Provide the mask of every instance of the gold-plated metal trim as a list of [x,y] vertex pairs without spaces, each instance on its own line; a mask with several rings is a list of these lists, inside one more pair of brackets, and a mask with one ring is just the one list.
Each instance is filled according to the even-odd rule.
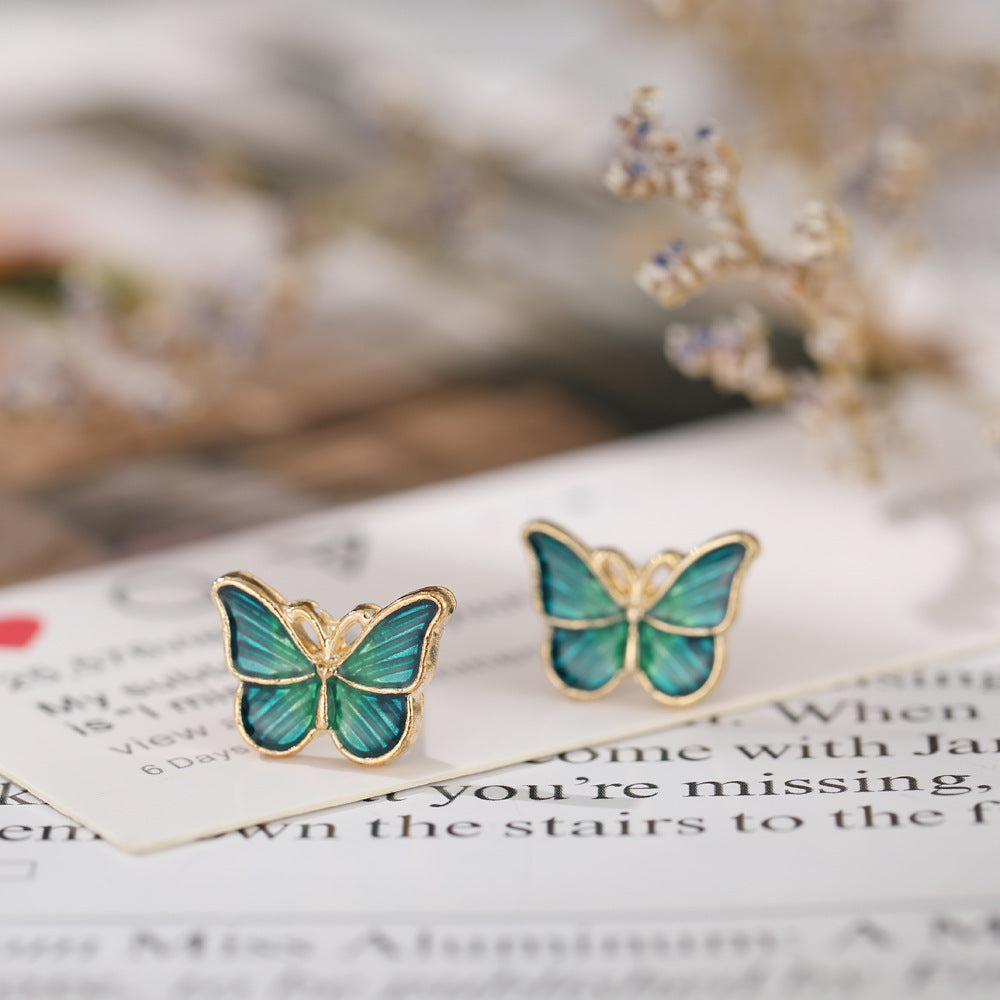
[[[406,751],[419,734],[423,715],[423,695],[419,689],[430,680],[436,666],[441,634],[457,603],[454,595],[448,588],[433,586],[410,592],[383,608],[373,604],[360,604],[338,620],[309,600],[291,602],[254,575],[243,571],[234,571],[218,578],[212,585],[212,596],[222,619],[224,645],[227,668],[239,682],[234,700],[234,717],[237,728],[247,743],[265,756],[282,757],[298,752],[320,733],[328,732],[338,750],[351,761],[369,766],[387,763]],[[392,614],[419,600],[430,600],[438,607],[423,638],[418,672],[410,684],[400,687],[372,687],[348,680],[338,674],[338,668],[376,625]],[[285,627],[293,642],[313,668],[313,673],[294,678],[264,679],[240,673],[233,661],[229,616],[219,597],[219,590],[225,586],[232,586],[259,600]],[[406,695],[407,717],[400,741],[385,754],[374,758],[357,756],[345,748],[329,723],[326,682],[332,677],[359,691],[388,695]],[[244,683],[279,686],[301,683],[318,677],[320,684],[316,724],[296,745],[283,750],[272,750],[259,746],[245,730],[240,710]],[[307,623],[319,641],[315,640],[299,626],[301,622]],[[360,626],[360,632],[350,640],[346,636],[354,626]]]
[[[669,549],[655,555],[640,569],[617,549],[591,549],[564,528],[544,520],[533,520],[523,528],[522,538],[532,568],[534,605],[548,627],[541,648],[542,661],[550,681],[566,695],[581,700],[592,700],[605,696],[627,676],[634,675],[650,695],[659,702],[676,707],[688,705],[706,696],[719,683],[726,661],[726,642],[723,634],[737,618],[742,584],[749,565],[760,552],[759,540],[749,532],[733,531],[716,537],[684,554]],[[649,612],[665,595],[689,566],[712,550],[737,542],[745,547],[746,554],[734,577],[726,613],[721,623],[711,628],[693,628],[665,623],[652,617]],[[563,619],[549,615],[544,608],[540,563],[529,540],[532,533],[542,533],[555,539],[575,553],[597,578],[613,600],[622,607],[622,615],[590,620]],[[713,665],[706,681],[697,691],[685,696],[671,696],[657,690],[639,666],[639,644],[638,629],[641,622],[663,632],[690,637],[715,637]],[[553,628],[583,630],[607,627],[625,622],[629,625],[623,666],[608,682],[593,691],[583,691],[566,684],[556,671],[552,659],[552,632]],[[656,579],[664,569],[668,575],[658,584]]]

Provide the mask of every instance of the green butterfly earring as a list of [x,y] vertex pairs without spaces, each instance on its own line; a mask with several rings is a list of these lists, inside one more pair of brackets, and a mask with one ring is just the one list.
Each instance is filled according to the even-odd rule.
[[536,602],[548,628],[542,649],[543,660],[553,684],[575,698],[590,699],[605,695],[629,674],[634,674],[654,699],[673,706],[685,705],[704,697],[719,680],[725,661],[725,635],[736,615],[740,588],[748,565],[759,552],[759,542],[749,533],[735,532],[715,538],[686,555],[671,551],[660,552],[641,570],[615,549],[590,549],[564,529],[543,521],[535,521],[525,527],[524,538],[535,575]]
[[451,590],[433,586],[403,596],[384,608],[362,603],[338,621],[311,601],[290,602],[250,573],[233,572],[216,580],[212,592],[222,618],[227,666],[239,682],[234,705],[235,722],[246,741],[264,754],[279,756],[297,752],[319,733],[328,732],[339,750],[352,761],[372,765],[388,762],[406,750],[420,731],[423,695],[419,692],[434,671],[441,631],[457,604]]

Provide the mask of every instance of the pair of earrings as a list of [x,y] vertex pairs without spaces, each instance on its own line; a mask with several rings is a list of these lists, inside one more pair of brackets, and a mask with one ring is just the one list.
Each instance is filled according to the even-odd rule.
[[[222,618],[227,665],[239,682],[234,707],[237,726],[248,744],[268,755],[286,755],[298,751],[320,732],[328,732],[339,750],[352,761],[372,765],[392,760],[410,746],[421,726],[424,686],[435,669],[441,632],[457,604],[454,594],[445,587],[429,587],[407,594],[386,607],[362,603],[338,621],[310,600],[291,602],[251,574],[235,571],[216,580],[212,593]],[[556,686],[575,698],[590,699],[604,695],[632,673],[655,699],[670,705],[684,705],[703,697],[717,683],[725,662],[725,632],[735,618],[743,575],[760,546],[754,536],[739,531],[718,537],[686,555],[668,550],[655,555],[641,570],[615,549],[590,549],[562,528],[539,520],[525,527],[524,538],[534,570],[536,602],[548,628],[541,652],[548,674]]]

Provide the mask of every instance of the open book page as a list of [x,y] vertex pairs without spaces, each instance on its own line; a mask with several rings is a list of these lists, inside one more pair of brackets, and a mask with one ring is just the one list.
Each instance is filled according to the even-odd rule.
[[[583,452],[314,516],[158,555],[19,587],[0,594],[0,621],[29,630],[0,648],[0,771],[121,847],[139,852],[266,821],[660,728],[879,669],[901,667],[937,653],[988,641],[1000,632],[1000,606],[990,564],[1000,544],[998,473],[971,424],[955,429],[936,411],[928,416],[926,449],[895,469],[889,485],[877,488],[835,480],[820,468],[800,435],[778,418],[727,420]],[[411,751],[384,767],[363,768],[341,757],[323,733],[294,757],[264,760],[244,744],[232,721],[235,682],[224,667],[219,617],[208,596],[212,578],[237,568],[252,571],[293,600],[312,597],[338,617],[362,601],[384,605],[419,586],[444,585],[456,593],[459,609],[444,631],[437,673],[426,689],[423,732]],[[718,686],[702,702],[677,710],[656,703],[631,680],[601,700],[582,704],[556,690],[540,667],[541,622],[531,603],[531,571],[519,534],[524,523],[539,516],[560,522],[594,546],[613,544],[640,564],[662,548],[685,550],[739,527],[757,534],[763,550],[747,572],[741,615],[726,636],[729,664]]]
[[415,997],[719,998],[851,998],[993,996],[997,985],[996,947],[1000,891],[995,862],[1000,816],[1000,655],[999,650],[665,730],[613,744],[589,746],[520,766],[397,793],[374,801],[258,825],[152,856],[126,856],[11,783],[0,785],[0,983],[6,996],[197,997],[273,1000],[310,996],[380,1000]]

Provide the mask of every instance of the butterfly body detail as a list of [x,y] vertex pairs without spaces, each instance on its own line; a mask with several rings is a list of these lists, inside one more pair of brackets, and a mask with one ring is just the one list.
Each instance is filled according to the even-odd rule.
[[633,674],[656,700],[679,707],[704,697],[718,681],[725,663],[725,634],[737,614],[740,587],[748,564],[759,552],[759,542],[747,532],[734,532],[713,539],[686,555],[672,551],[661,552],[640,569],[614,549],[590,549],[565,530],[545,521],[535,521],[525,527],[524,538],[535,574],[536,602],[548,628],[542,649],[544,665],[555,685],[573,697],[589,699],[605,695],[626,677]]
[[457,602],[447,588],[431,587],[405,595],[383,609],[373,604],[360,604],[338,621],[311,601],[290,602],[250,573],[234,572],[217,579],[211,593],[222,617],[227,667],[239,682],[234,703],[235,722],[248,743],[266,755],[281,756],[297,752],[321,732],[329,733],[338,749],[351,760],[365,764],[382,764],[401,754],[418,735],[422,717],[422,688],[435,669],[441,631]]

